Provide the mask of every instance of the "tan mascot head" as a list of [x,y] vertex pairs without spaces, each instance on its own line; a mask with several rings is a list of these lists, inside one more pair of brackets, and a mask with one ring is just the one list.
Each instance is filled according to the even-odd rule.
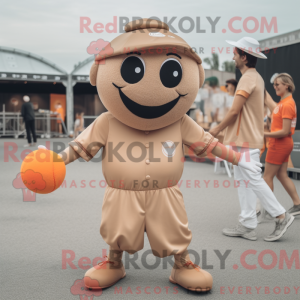
[[109,45],[113,50],[107,55],[98,55],[90,71],[90,81],[93,86],[97,86],[98,93],[102,102],[109,112],[117,119],[128,126],[141,130],[156,130],[172,124],[181,118],[190,108],[196,97],[198,90],[203,84],[205,76],[201,59],[182,38],[170,32],[167,24],[151,19],[141,19],[128,23],[125,27],[126,32],[113,40]]

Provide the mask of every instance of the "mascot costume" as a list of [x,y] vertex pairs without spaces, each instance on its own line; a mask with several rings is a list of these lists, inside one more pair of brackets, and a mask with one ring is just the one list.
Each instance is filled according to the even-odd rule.
[[188,226],[188,220],[182,195],[177,184],[182,176],[184,162],[183,145],[187,145],[198,157],[204,157],[210,153],[255,172],[259,172],[261,164],[252,159],[251,154],[239,153],[227,148],[190,118],[186,114],[196,97],[198,90],[203,84],[205,77],[201,59],[182,38],[169,31],[169,27],[165,23],[149,19],[141,19],[128,23],[125,27],[125,33],[118,36],[108,45],[114,50],[105,55],[97,55],[90,71],[90,83],[96,87],[101,100],[108,111],[102,114],[73,141],[69,145],[60,155],[65,165],[81,157],[87,161],[91,160],[102,147],[103,149],[102,168],[107,184],[103,202],[100,232],[103,238],[110,248],[107,260],[88,270],[85,275],[84,280],[86,287],[92,289],[106,288],[113,285],[126,275],[122,260],[122,252],[126,251],[131,254],[144,248],[144,232],[146,232],[154,255],[160,257],[174,255],[174,265],[169,278],[171,282],[193,291],[211,291],[213,281],[212,276],[191,261],[187,249],[193,236]]

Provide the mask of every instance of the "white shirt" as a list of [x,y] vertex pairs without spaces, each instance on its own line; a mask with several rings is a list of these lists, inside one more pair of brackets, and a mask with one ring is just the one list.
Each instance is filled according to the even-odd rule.
[[218,93],[213,93],[212,96],[212,102],[214,107],[216,108],[220,108],[224,106],[225,99],[224,97],[224,93],[220,92]]
[[201,91],[199,88],[195,101],[193,102],[200,102],[201,100]]
[[228,94],[226,94],[225,99],[226,97],[226,102],[225,107],[230,108],[232,106],[234,98],[235,97]]
[[202,88],[198,91],[200,91],[201,99],[205,100],[209,98],[209,93],[208,89],[204,88]]

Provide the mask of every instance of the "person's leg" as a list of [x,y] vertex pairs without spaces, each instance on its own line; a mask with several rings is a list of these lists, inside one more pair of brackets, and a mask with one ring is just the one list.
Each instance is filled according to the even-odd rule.
[[30,125],[30,121],[25,121],[25,125],[26,131],[27,136],[28,144],[31,144],[31,140]]
[[[246,202],[242,197],[240,201],[242,213],[245,210],[244,214],[241,213],[242,217],[244,215],[249,219],[243,220],[240,216],[240,221],[244,222],[244,224],[240,223],[237,227],[231,229],[227,228],[223,230],[223,234],[231,236],[239,236],[250,239],[255,240],[254,230],[250,231],[253,226],[253,218],[256,222],[256,216],[251,218],[253,210],[256,212],[256,199],[257,196],[261,201],[261,203],[265,210],[273,217],[277,217],[280,222],[275,226],[279,228],[274,231],[274,233],[264,239],[267,241],[273,241],[279,239],[286,231],[293,221],[293,217],[290,215],[285,213],[285,210],[277,200],[274,194],[268,185],[263,179],[260,172],[256,173],[237,167],[235,167],[235,171],[238,170],[238,174],[234,177],[240,181],[242,179],[247,185],[247,189],[246,194],[250,190],[254,191],[256,197],[251,197],[249,198],[250,204],[246,203]],[[251,156],[253,160],[259,161],[259,154],[257,153]],[[240,151],[248,151],[252,149],[243,149]]]
[[248,188],[249,180],[245,176],[242,169],[238,166],[234,166],[234,177],[238,184],[238,196],[241,208],[241,212],[239,216],[239,221],[238,225],[231,228],[225,228],[221,231],[224,235],[232,237],[242,237],[249,240],[253,241],[258,240],[254,229],[257,227],[256,208],[256,195],[252,190]]
[[[263,178],[268,185],[273,192],[274,190],[273,180],[280,167],[280,165],[273,164],[271,163],[265,162],[265,169],[264,173]],[[257,211],[257,215],[259,218],[259,223],[266,221],[272,221],[274,220],[272,216],[263,208],[265,207],[260,207],[259,211],[258,209]],[[283,217],[284,217],[284,215],[280,216]]]
[[294,183],[292,181],[288,176],[287,172],[288,162],[284,162],[280,167],[276,175],[276,176],[283,186],[292,199],[294,205],[300,205],[300,199],[295,187]]
[[[253,229],[257,227],[256,208],[256,195],[252,190],[248,188],[249,182],[249,174],[246,172],[244,172],[244,169],[238,166],[234,166],[234,177],[237,182],[238,180],[238,188],[237,188],[241,211],[239,218],[240,223],[245,227]],[[238,149],[239,152],[246,151],[240,147]]]
[[204,106],[205,102],[206,101],[202,100],[200,102],[200,110],[202,111],[203,115],[204,117],[205,115],[205,110]]
[[248,179],[240,179],[242,180],[238,180],[239,184],[239,187],[237,188],[238,192],[239,202],[240,202],[241,212],[239,216],[239,220],[242,225],[246,227],[251,229],[255,229],[257,227],[256,206],[256,194],[249,187]]
[[30,121],[30,129],[32,133],[33,138],[33,142],[35,143],[37,142],[35,128],[35,120],[31,120],[33,121]]
[[282,165],[267,163],[269,162],[265,162],[265,169],[264,173],[263,178],[268,185],[272,191],[274,191],[273,180],[281,166]]
[[[258,173],[254,173],[245,169],[241,169],[242,176],[248,183],[248,188],[252,190],[261,201],[262,206],[269,212],[272,217],[284,217],[285,210],[277,200],[274,194],[268,185],[262,177],[260,172]],[[261,160],[259,159],[259,153],[257,153],[251,157],[257,161]],[[256,205],[256,197],[255,199],[255,207]]]
[[[261,203],[265,210],[273,217],[277,217],[275,224],[275,230],[268,236],[263,239],[269,242],[278,240],[283,236],[289,227],[290,227],[294,220],[294,216],[287,213],[280,203],[279,203],[271,189],[261,176],[257,176],[261,173],[252,173],[251,175],[252,179],[250,180],[249,185],[256,195],[261,201]],[[272,172],[276,168],[269,169],[269,174],[267,174],[268,178],[272,177]],[[259,155],[257,154],[251,157],[259,162]]]

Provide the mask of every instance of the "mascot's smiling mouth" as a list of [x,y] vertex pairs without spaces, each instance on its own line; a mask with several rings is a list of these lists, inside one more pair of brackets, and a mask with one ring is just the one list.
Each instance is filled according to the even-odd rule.
[[160,106],[147,106],[141,105],[135,102],[129,98],[121,91],[122,87],[118,87],[116,84],[112,83],[115,87],[119,89],[119,93],[122,101],[128,110],[135,115],[142,118],[147,119],[152,119],[160,117],[164,115],[170,111],[177,103],[182,96],[186,96],[188,94],[182,95],[180,95],[175,99],[167,103]]

